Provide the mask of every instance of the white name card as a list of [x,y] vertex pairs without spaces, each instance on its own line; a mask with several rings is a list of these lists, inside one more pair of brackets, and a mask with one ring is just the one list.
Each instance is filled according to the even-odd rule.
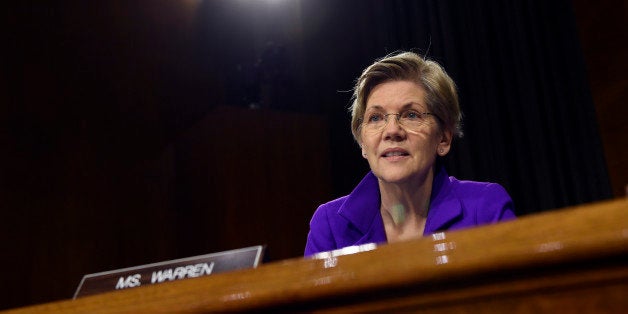
[[106,292],[172,281],[199,277],[234,270],[257,267],[263,254],[264,246],[251,247],[203,255],[121,269],[85,275],[82,279],[74,295],[74,299],[85,296]]

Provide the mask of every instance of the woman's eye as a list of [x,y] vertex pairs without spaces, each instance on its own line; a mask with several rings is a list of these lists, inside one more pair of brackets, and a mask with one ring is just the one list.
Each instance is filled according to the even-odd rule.
[[369,114],[368,122],[378,122],[383,120],[383,116],[380,114],[371,114],[370,116]]
[[412,120],[416,120],[420,118],[420,114],[418,112],[414,111],[408,111],[403,114],[403,116],[404,118]]

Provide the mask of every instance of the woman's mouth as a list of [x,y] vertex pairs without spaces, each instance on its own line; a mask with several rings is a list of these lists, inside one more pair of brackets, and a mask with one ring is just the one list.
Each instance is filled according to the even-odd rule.
[[402,149],[386,149],[381,156],[385,158],[389,158],[396,159],[400,157],[410,156],[408,155],[410,154],[406,151]]

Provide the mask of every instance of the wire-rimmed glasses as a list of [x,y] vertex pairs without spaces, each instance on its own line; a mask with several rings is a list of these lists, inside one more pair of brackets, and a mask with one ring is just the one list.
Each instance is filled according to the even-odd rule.
[[362,125],[365,131],[372,132],[379,132],[383,130],[387,124],[390,116],[395,116],[398,124],[405,129],[410,130],[416,130],[422,126],[430,122],[429,117],[432,116],[436,117],[433,113],[427,112],[422,112],[412,109],[408,109],[398,113],[386,113],[377,111],[366,113],[364,119],[362,119]]

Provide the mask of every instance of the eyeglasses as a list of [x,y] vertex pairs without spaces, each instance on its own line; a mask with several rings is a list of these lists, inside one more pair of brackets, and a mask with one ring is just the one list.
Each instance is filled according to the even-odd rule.
[[362,124],[365,130],[371,132],[377,132],[382,131],[387,124],[389,115],[395,116],[399,125],[408,130],[416,130],[422,126],[430,122],[428,117],[431,116],[438,117],[432,113],[426,112],[420,112],[412,109],[408,109],[398,113],[389,113],[377,112],[367,113],[364,120],[363,118]]

